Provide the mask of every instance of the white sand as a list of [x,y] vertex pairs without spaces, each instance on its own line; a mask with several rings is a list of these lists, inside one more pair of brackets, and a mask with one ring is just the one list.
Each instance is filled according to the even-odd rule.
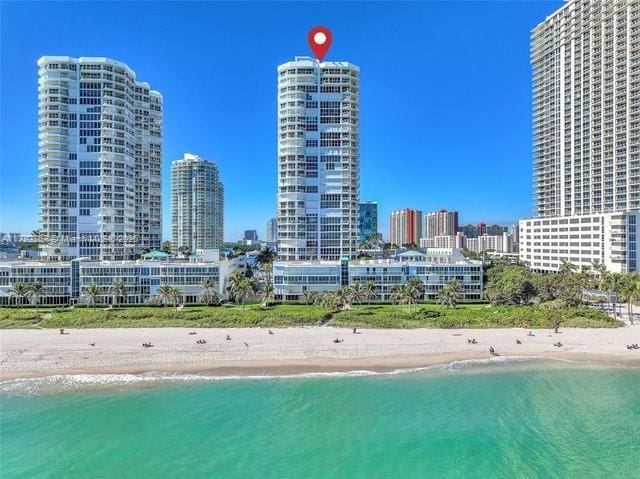
[[[640,365],[640,350],[628,351],[625,344],[640,343],[640,325],[611,329],[561,329],[558,335],[549,330],[533,330],[534,337],[527,336],[527,329],[451,330],[420,329],[408,330],[381,330],[363,329],[354,335],[350,329],[321,327],[273,329],[273,335],[260,328],[232,329],[189,329],[177,328],[127,329],[69,329],[61,336],[58,330],[0,330],[0,379],[83,373],[193,372],[209,374],[283,374],[316,371],[340,371],[360,369],[385,370],[408,367],[418,367],[464,359],[487,358],[490,344],[502,356],[549,357],[561,359],[600,361]],[[467,338],[477,338],[478,345],[467,344]],[[155,347],[143,349],[142,342],[151,342]],[[196,339],[206,339],[207,345],[196,345]],[[564,345],[560,349],[552,344],[558,341]],[[342,338],[345,342],[333,343],[334,338]],[[188,331],[196,331],[198,335],[188,335]],[[231,336],[230,342],[225,339],[227,333]],[[523,344],[516,344],[517,337]]]

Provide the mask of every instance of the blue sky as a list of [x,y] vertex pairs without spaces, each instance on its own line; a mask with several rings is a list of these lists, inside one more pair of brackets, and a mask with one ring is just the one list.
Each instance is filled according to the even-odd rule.
[[28,232],[37,227],[37,58],[43,55],[106,56],[128,63],[141,79],[164,95],[164,235],[169,236],[169,163],[189,151],[217,162],[225,185],[225,239],[237,240],[245,229],[256,229],[264,237],[265,221],[275,213],[277,153],[276,134],[276,66],[298,55],[310,55],[306,33],[318,23],[331,28],[334,41],[325,60],[347,60],[361,67],[361,199],[379,201],[380,229],[387,235],[389,211],[407,206],[427,210],[443,208],[459,210],[461,223],[482,221],[508,223],[531,214],[531,72],[529,62],[529,30],[563,4],[562,0],[530,2],[316,3],[194,3],[2,2],[0,8],[0,231]]

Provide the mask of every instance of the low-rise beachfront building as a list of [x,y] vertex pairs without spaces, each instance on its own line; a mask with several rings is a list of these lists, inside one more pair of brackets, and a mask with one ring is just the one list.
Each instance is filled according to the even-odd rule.
[[338,290],[342,287],[372,281],[376,287],[378,301],[390,301],[393,286],[407,282],[411,278],[418,278],[424,285],[424,301],[435,301],[444,285],[456,279],[461,283],[461,301],[473,302],[483,300],[483,266],[481,261],[465,260],[458,249],[444,248],[431,248],[424,251],[405,251],[390,259],[325,261],[321,262],[275,262],[273,271],[275,299],[288,301],[297,300],[305,291],[313,291],[319,293]]
[[342,262],[349,264],[347,260],[340,261],[287,261],[275,262],[273,268],[274,296],[275,300],[296,300],[307,291],[312,291],[321,293],[338,291],[342,285]]
[[[218,263],[141,261],[129,262],[103,262],[86,262],[80,265],[81,293],[78,302],[85,303],[89,301],[86,292],[89,285],[94,284],[99,286],[97,303],[106,304],[120,302],[128,304],[144,304],[155,298],[159,298],[159,291],[162,285],[174,286],[180,291],[181,299],[179,303],[191,304],[199,302],[203,292],[202,284],[205,279],[210,279],[215,292],[222,296],[223,292],[220,287],[220,268]],[[126,290],[125,294],[116,298],[112,286],[115,280],[122,280]]]
[[71,262],[50,262],[28,261],[12,261],[0,263],[0,305],[17,304],[26,304],[31,300],[36,300],[36,298],[16,297],[12,293],[14,285],[21,283],[28,285],[38,283],[42,287],[37,299],[39,304],[55,305],[60,304],[68,304],[71,293]]
[[[88,285],[96,284],[99,288],[96,298],[96,304],[143,304],[159,299],[159,291],[162,285],[169,285],[178,289],[181,297],[178,302],[182,304],[191,304],[200,302],[204,292],[203,283],[205,279],[211,280],[211,293],[216,292],[221,298],[225,298],[229,275],[238,268],[241,258],[221,259],[217,250],[200,250],[188,259],[175,259],[162,252],[152,252],[135,261],[91,261],[81,258],[68,262],[16,262],[0,263],[0,305],[19,304],[25,300],[15,297],[14,286],[19,283],[41,283],[42,291],[38,301],[41,304],[87,304],[91,302],[87,294]],[[111,286],[121,280],[126,288],[117,294]]]

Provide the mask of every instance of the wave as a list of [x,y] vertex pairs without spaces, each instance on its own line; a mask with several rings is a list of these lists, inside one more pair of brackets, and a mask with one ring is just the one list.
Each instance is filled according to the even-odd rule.
[[[486,366],[497,366],[518,363],[524,364],[548,362],[553,360],[544,358],[524,356],[496,356],[490,358],[458,360],[447,363],[419,367],[401,368],[381,371],[362,369],[345,371],[296,373],[290,374],[238,375],[217,375],[151,372],[136,374],[62,374],[40,377],[22,378],[0,381],[0,394],[12,394],[27,395],[50,392],[79,391],[107,389],[129,389],[149,385],[240,380],[268,380],[310,378],[331,378],[406,375],[426,371],[458,372],[476,369],[480,371]],[[561,362],[578,363],[570,360],[556,360]]]

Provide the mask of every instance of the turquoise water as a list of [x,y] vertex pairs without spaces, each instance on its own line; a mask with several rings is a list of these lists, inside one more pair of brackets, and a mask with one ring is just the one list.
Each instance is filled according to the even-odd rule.
[[51,384],[2,384],[0,418],[0,477],[5,478],[145,478],[168,477],[247,478],[554,478],[640,478],[640,369],[593,367],[548,363],[514,363],[507,365],[466,365],[401,374],[354,377],[321,377],[179,381],[151,381],[138,385],[115,384],[97,389],[85,386],[97,378],[85,377],[81,382],[63,378],[52,382],[65,390],[51,390]]

